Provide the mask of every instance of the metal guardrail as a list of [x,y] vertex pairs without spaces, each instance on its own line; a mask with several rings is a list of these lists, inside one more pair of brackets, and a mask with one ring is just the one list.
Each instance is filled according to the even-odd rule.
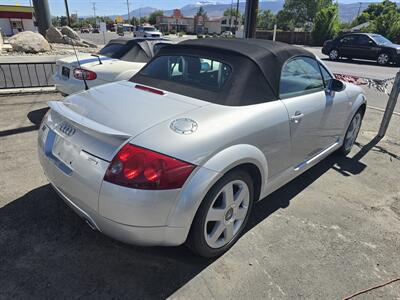
[[0,63],[0,89],[26,88],[41,87],[47,87],[55,85],[52,78],[56,68],[55,62],[42,62],[38,63]]

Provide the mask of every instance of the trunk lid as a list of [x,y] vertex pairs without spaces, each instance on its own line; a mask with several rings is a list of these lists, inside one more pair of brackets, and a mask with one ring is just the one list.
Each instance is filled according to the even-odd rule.
[[207,103],[202,101],[188,101],[178,95],[174,96],[168,94],[160,95],[135,88],[136,84],[122,81],[122,82],[108,84],[93,88],[83,93],[72,95],[63,102],[49,102],[49,106],[56,112],[52,126],[56,132],[62,131],[61,126],[69,122],[78,133],[68,138],[72,143],[77,144],[83,150],[110,162],[120,145],[129,139],[138,135],[148,129],[173,117],[198,108]]

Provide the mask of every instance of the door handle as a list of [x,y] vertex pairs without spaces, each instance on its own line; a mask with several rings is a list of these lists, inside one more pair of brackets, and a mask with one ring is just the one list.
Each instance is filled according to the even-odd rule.
[[294,115],[289,119],[296,124],[300,122],[303,119],[304,115],[304,114],[299,111],[297,111],[296,110],[295,115]]

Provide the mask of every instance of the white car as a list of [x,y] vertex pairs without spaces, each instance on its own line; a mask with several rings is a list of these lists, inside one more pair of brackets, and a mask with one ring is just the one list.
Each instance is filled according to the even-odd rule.
[[134,32],[134,37],[145,37],[143,38],[149,37],[156,38],[160,38],[162,37],[162,33],[154,27],[152,26],[137,26],[135,31]]
[[141,69],[157,52],[160,48],[173,42],[167,40],[157,39],[145,39],[141,38],[133,39],[125,39],[121,38],[119,39],[111,40],[105,47],[100,50],[98,54],[79,54],[79,64],[75,55],[56,60],[56,71],[53,77],[55,83],[56,89],[64,95],[68,95],[82,91],[86,89],[84,79],[86,79],[86,83],[89,88],[111,82],[129,79]]

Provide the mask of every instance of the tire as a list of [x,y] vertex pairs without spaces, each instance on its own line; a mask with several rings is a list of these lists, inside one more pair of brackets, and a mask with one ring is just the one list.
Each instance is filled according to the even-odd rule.
[[345,156],[349,154],[358,136],[359,131],[361,127],[363,118],[364,115],[363,110],[359,109],[353,117],[346,131],[346,133],[344,139],[343,144],[340,149],[339,147],[338,153],[341,155]]
[[386,53],[380,53],[377,58],[377,64],[383,66],[388,65],[390,61],[390,55]]
[[341,57],[339,57],[339,53],[338,49],[334,48],[335,49],[331,49],[328,56],[329,56],[329,59],[333,61],[336,60],[337,60]]
[[[201,256],[209,258],[219,256],[226,252],[240,237],[247,223],[252,210],[254,195],[254,186],[250,175],[245,171],[238,169],[230,172],[223,176],[208,192],[202,202],[196,214],[191,227],[186,245],[195,253]],[[232,198],[227,196],[232,191]]]

